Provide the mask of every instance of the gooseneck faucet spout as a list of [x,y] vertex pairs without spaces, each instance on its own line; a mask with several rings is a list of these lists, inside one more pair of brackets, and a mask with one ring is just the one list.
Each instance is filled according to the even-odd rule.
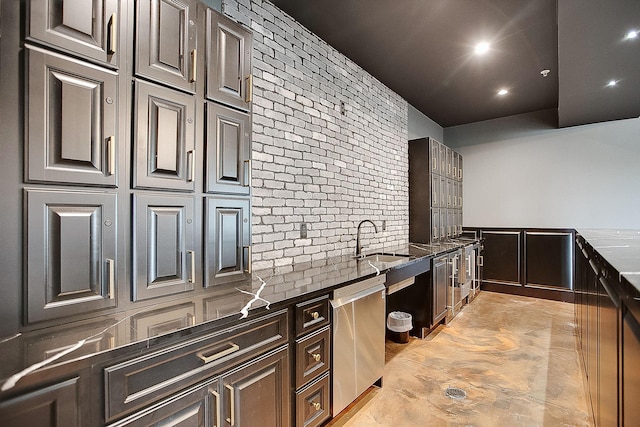
[[360,241],[361,226],[365,223],[369,223],[373,226],[376,233],[377,233],[377,229],[376,225],[370,220],[366,219],[361,221],[358,225],[357,229],[356,248],[356,257],[360,257],[362,249]]

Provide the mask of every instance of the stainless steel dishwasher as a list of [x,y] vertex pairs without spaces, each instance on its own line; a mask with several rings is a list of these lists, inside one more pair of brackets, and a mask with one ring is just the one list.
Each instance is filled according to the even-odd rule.
[[385,284],[386,277],[384,274],[349,285],[334,291],[334,297],[331,302],[333,309],[333,416],[337,415],[369,387],[382,378],[385,364]]

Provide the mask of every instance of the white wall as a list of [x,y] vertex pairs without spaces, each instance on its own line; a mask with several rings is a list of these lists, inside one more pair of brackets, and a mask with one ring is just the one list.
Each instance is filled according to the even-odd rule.
[[[254,270],[354,253],[357,224],[364,219],[372,219],[380,231],[374,235],[370,225],[363,228],[367,233],[364,244],[371,249],[408,243],[408,161],[407,102],[354,63],[269,2],[261,0],[224,0],[224,13],[250,27],[254,38],[253,60],[252,195],[252,234]],[[300,238],[300,226],[303,222],[308,224],[308,238]],[[387,226],[385,231],[380,230],[383,219]]]
[[460,152],[464,159],[464,226],[479,227],[548,227],[640,229],[640,118],[556,129],[554,125],[556,119],[554,110],[538,112],[444,129],[445,143]]
[[442,143],[444,138],[443,133],[443,128],[434,121],[411,105],[409,103],[408,108],[408,140],[429,137],[433,138]]

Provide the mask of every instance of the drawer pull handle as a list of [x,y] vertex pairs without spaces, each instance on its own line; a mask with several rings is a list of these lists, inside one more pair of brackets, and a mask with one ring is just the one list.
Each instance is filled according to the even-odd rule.
[[116,22],[117,16],[116,18],[116,13],[112,13],[109,23],[109,42],[108,53],[111,54],[115,54],[116,52],[116,45],[117,41],[116,36]]
[[108,290],[109,294],[108,295],[109,299],[115,299],[115,261],[112,259],[106,259],[107,267],[107,274]]
[[198,50],[194,49],[191,52],[191,65],[190,82],[192,83],[196,81],[196,77],[197,57],[197,51]]
[[107,175],[113,175],[115,172],[116,153],[115,146],[115,137],[110,135],[107,139]]
[[233,427],[235,423],[234,409],[235,405],[234,387],[229,385],[225,384],[225,386],[229,392],[230,417],[229,417],[225,420]]
[[320,354],[314,353],[316,354],[312,354],[312,358],[315,360],[313,361],[320,362],[322,357],[321,356]]
[[245,183],[244,182],[244,187],[250,187],[252,182],[252,174],[251,161],[252,160],[248,159],[244,161],[244,162],[246,170],[246,175],[247,179]]
[[187,250],[187,254],[189,258],[190,274],[188,280],[188,282],[193,283],[195,283],[196,279],[195,257],[195,251],[191,250]]
[[192,182],[194,181],[195,167],[195,150],[191,150],[187,152],[187,182]]
[[221,358],[225,356],[233,353],[239,350],[241,348],[236,344],[232,343],[228,343],[229,348],[223,350],[218,352],[211,355],[207,355],[205,351],[198,353],[197,352],[197,356],[206,363],[209,363],[213,361]]
[[315,311],[310,314],[310,315],[313,320],[317,320],[320,316],[318,312],[316,311]]
[[219,393],[213,390],[209,391],[213,396],[215,400],[215,409],[216,413],[215,418],[215,423],[213,427],[221,427],[220,408],[220,397]]
[[311,402],[311,406],[316,410],[314,411],[318,411],[322,409],[321,404],[318,402]]
[[250,274],[251,274],[252,270],[252,246],[250,245],[247,245],[243,246],[243,249],[247,249],[247,257],[246,266],[245,273]]
[[253,78],[252,74],[250,74],[245,77],[245,102],[247,103],[251,103],[252,101],[252,82]]

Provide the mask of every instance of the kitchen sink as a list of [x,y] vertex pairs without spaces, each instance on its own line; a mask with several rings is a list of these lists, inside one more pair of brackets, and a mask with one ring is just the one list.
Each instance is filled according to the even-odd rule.
[[362,259],[371,261],[376,262],[382,262],[387,263],[401,260],[405,259],[409,257],[409,255],[398,254],[394,254],[374,253],[376,254],[371,254],[363,257]]

